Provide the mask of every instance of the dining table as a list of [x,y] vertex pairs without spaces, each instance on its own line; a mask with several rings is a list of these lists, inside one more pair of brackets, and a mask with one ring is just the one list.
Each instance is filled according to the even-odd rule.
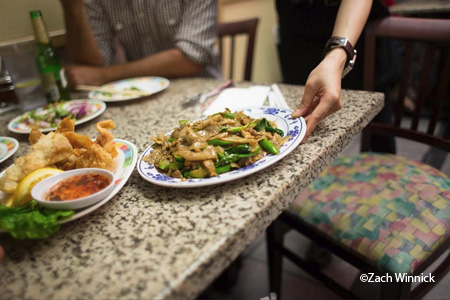
[[[312,134],[284,158],[273,165],[245,177],[218,184],[192,188],[180,188],[159,186],[146,181],[135,170],[121,190],[109,201],[87,215],[62,225],[59,231],[47,238],[34,240],[18,240],[5,233],[0,233],[0,243],[5,251],[5,258],[0,267],[0,299],[194,299],[270,225],[289,205],[306,185],[311,183],[318,175],[374,117],[383,107],[384,95],[377,92],[342,90],[343,108],[320,122]],[[190,96],[213,89],[225,80],[198,78],[183,79],[171,79],[168,88],[149,97],[128,101],[107,103],[107,108],[100,116],[88,122],[76,126],[76,132],[93,137],[97,136],[95,125],[98,121],[112,119],[115,123],[114,136],[135,144],[140,155],[151,143],[150,137],[171,131],[178,125],[178,120],[196,120],[202,116],[197,106],[187,107],[180,105]],[[20,142],[19,151],[0,165],[2,170],[12,164],[15,159],[29,150],[28,135],[9,132],[6,124],[20,112],[12,111],[0,116],[0,136],[12,136]],[[279,84],[279,88],[292,109],[299,103],[304,90],[304,86]],[[235,86],[245,88],[258,84],[250,82],[236,82]],[[270,291],[261,291],[262,296]]]
[[403,16],[420,16],[424,17],[436,15],[449,14],[450,12],[450,0],[403,0],[401,1],[397,1],[397,3],[389,7],[390,13]]

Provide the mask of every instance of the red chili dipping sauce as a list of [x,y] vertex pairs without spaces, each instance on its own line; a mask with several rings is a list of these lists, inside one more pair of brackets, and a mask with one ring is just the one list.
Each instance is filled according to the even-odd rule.
[[86,174],[82,175],[77,175],[63,180],[49,190],[45,198],[46,200],[51,201],[61,201],[72,200],[88,196],[97,192],[105,188],[110,184],[110,180],[106,176],[99,174]]

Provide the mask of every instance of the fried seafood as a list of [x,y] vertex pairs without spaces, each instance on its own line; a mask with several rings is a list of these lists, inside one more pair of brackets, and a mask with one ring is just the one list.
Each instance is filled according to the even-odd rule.
[[228,109],[226,111],[212,115],[203,120],[193,123],[186,121],[180,121],[180,127],[175,128],[169,137],[162,134],[151,138],[154,142],[152,152],[144,157],[143,160],[154,165],[157,169],[171,177],[180,178],[196,178],[213,177],[231,170],[249,165],[261,159],[268,154],[278,154],[280,146],[291,137],[283,137],[283,131],[277,128],[275,123],[263,118],[256,120],[240,112],[231,113]]
[[29,141],[33,144],[30,149],[29,153],[16,159],[13,166],[6,170],[5,175],[0,178],[0,190],[7,193],[13,193],[21,180],[30,173],[38,169],[50,166],[63,170],[68,170],[78,168],[101,168],[113,171],[116,166],[114,159],[118,154],[113,143],[114,135],[108,130],[116,128],[113,120],[108,120],[97,123],[96,127],[99,135],[94,143],[88,136],[75,133],[74,130],[75,126],[74,121],[67,117],[60,122],[55,132],[51,132],[46,135],[42,134],[39,130],[33,129],[30,134]]
[[16,159],[13,166],[7,169],[4,176],[0,178],[0,188],[3,192],[10,193],[14,192],[18,184],[25,176],[38,169],[52,165],[70,156],[73,150],[72,146],[66,137],[59,133],[50,132],[49,134],[41,136],[37,142],[31,146],[29,153]]

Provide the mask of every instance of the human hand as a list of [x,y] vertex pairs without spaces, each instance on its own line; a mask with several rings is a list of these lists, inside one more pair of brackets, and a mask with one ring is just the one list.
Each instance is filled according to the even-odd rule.
[[70,65],[65,67],[64,68],[65,74],[68,84],[69,88],[75,88],[79,85],[89,85],[98,86],[102,85],[106,82],[106,78],[105,74],[106,70],[105,67],[97,67],[78,65]]
[[341,89],[341,83],[342,71],[345,63],[346,55],[344,51],[338,49],[330,51],[322,61],[310,74],[305,85],[303,96],[300,104],[294,110],[291,117],[295,118],[303,116],[307,124],[305,139],[310,135],[320,121],[342,108]]

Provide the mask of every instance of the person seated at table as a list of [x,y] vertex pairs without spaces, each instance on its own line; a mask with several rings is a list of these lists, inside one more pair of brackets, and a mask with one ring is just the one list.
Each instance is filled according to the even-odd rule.
[[[196,0],[186,1],[178,0],[166,1],[146,0],[142,1],[128,0],[60,0],[63,8],[66,26],[67,38],[66,50],[69,58],[74,64],[64,67],[69,86],[73,88],[77,85],[101,85],[109,82],[127,78],[142,76],[159,76],[168,77],[199,76],[217,78],[222,78],[218,51],[215,46],[217,34],[217,1],[211,0]],[[116,50],[115,45],[116,38],[123,48],[128,62],[111,65]]]
[[[278,46],[280,63],[284,82],[291,84],[305,84],[305,89],[301,102],[294,112],[293,117],[306,116],[308,137],[319,122],[342,107],[341,94],[341,88],[362,90],[363,72],[363,35],[358,45],[357,43],[368,19],[372,20],[388,16],[389,12],[382,0],[367,0],[363,1],[341,0],[276,0],[276,6],[279,18],[279,26],[280,42]],[[395,48],[395,44],[387,42],[377,47],[378,57],[382,59],[377,63],[376,90],[386,93],[386,98],[397,82],[400,74],[400,50]],[[332,47],[324,52],[324,48],[331,36],[345,37],[357,51],[357,58],[353,69],[341,80],[344,70],[348,65],[349,57],[343,47]],[[372,151],[395,153],[395,144],[393,139],[389,140],[377,137],[371,141]],[[387,97],[384,110],[376,117],[377,121],[390,123],[392,118],[390,102]]]

